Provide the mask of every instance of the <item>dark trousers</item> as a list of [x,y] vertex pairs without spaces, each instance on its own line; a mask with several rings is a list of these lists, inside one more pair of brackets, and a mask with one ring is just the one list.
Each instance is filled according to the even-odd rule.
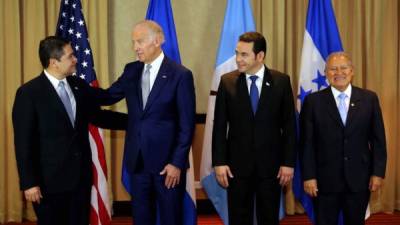
[[229,180],[228,195],[228,205],[229,225],[253,225],[254,209],[254,205],[256,208],[257,225],[279,225],[279,213],[281,189],[278,180],[275,178],[264,178],[256,176],[253,176],[248,178],[234,178]]
[[314,200],[314,204],[316,216],[316,225],[337,225],[340,211],[344,212],[343,213],[343,217],[344,225],[365,225],[365,215],[369,200],[370,194],[371,193],[367,190],[359,192],[355,192],[345,191],[337,193],[318,193],[318,196]]
[[63,193],[51,194],[42,193],[43,197],[41,200],[40,204],[35,203],[33,204],[34,210],[38,219],[37,224],[40,225],[89,225],[90,207],[90,202],[91,180],[88,181],[83,181],[75,190],[68,192]]
[[[161,220],[159,224],[166,225],[183,225],[183,219],[182,213],[183,205],[183,198],[185,191],[186,179],[186,175],[184,171],[181,171],[181,179],[179,185],[169,189],[165,185],[165,177],[158,174],[153,174],[142,172],[131,174],[131,187],[132,201],[133,219],[135,225],[155,225],[157,220]],[[157,218],[157,211],[159,216]]]

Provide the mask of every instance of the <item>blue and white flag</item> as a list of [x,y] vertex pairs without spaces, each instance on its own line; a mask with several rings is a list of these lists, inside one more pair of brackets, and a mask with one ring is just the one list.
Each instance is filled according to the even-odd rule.
[[[215,173],[212,166],[211,152],[212,134],[216,93],[219,85],[220,79],[222,75],[237,69],[235,58],[235,49],[240,35],[247,32],[256,30],[251,6],[248,0],[228,0],[224,20],[223,27],[221,33],[220,43],[216,60],[216,67],[214,73],[208,104],[208,108],[204,135],[200,173],[201,183],[208,196],[209,199],[213,204],[220,217],[223,221],[225,225],[228,225],[228,218],[227,195],[226,190],[219,185],[216,180]],[[282,218],[284,207],[281,207],[280,218]]]
[[[162,27],[165,37],[165,41],[162,46],[163,53],[177,63],[181,63],[175,27],[171,5],[170,0],[150,0],[146,16],[146,19],[154,21],[158,23]],[[190,149],[189,156],[189,160],[190,166],[186,172],[186,190],[183,201],[183,225],[197,225],[196,202],[194,183],[193,157],[192,153],[192,149]],[[130,186],[128,177],[129,175],[123,167],[123,178],[122,178],[124,185],[127,190],[130,190]],[[158,213],[157,218],[157,225],[162,225],[160,220],[160,216]],[[157,214],[159,211],[157,209]]]
[[212,166],[211,152],[212,134],[214,116],[215,100],[221,76],[238,68],[235,61],[235,49],[240,35],[247,32],[256,30],[250,3],[246,0],[228,0],[225,15],[223,26],[221,33],[220,42],[216,60],[216,67],[214,72],[210,94],[208,104],[208,108],[204,135],[200,173],[201,183],[208,196],[209,199],[213,204],[220,217],[223,221],[225,225],[228,225],[228,218],[227,195],[226,190],[219,185],[216,180],[215,173]]
[[[302,51],[298,93],[297,106],[298,113],[300,112],[302,103],[307,95],[322,89],[328,87],[328,83],[324,74],[325,66],[325,60],[331,52],[343,51],[342,45],[333,9],[330,0],[310,0],[309,2]],[[315,223],[315,216],[311,197],[304,192],[303,183],[301,176],[301,167],[300,167],[299,158],[296,164],[293,186],[293,190],[296,197],[302,204],[308,216],[313,223]]]
[[[333,52],[343,51],[343,49],[332,5],[330,0],[309,0],[303,44],[298,92],[297,109],[300,112],[303,101],[308,94],[324,89],[329,85],[324,74],[326,59]],[[301,173],[300,162],[296,163],[295,174],[293,185],[293,190],[296,197],[302,204],[308,216],[313,223],[315,223],[315,217],[311,198],[304,192],[302,179],[301,178]],[[366,213],[366,218],[369,218],[369,206]],[[339,224],[343,224],[343,221],[340,215]]]

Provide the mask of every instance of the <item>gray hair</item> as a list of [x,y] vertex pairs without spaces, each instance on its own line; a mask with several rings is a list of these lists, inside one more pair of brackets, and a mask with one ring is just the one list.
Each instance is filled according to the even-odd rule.
[[150,20],[144,20],[135,24],[134,27],[135,28],[139,26],[147,28],[149,30],[150,34],[152,37],[156,37],[160,38],[161,43],[164,43],[165,39],[164,33],[160,25],[154,21]]

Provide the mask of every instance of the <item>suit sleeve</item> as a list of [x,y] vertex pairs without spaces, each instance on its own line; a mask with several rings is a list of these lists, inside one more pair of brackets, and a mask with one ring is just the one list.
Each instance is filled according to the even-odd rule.
[[181,169],[186,169],[187,165],[188,154],[190,150],[191,145],[195,127],[195,116],[196,112],[195,95],[193,76],[190,71],[186,71],[182,76],[177,87],[177,99],[178,121],[178,130],[177,137],[176,146],[172,155],[170,163],[177,167]]
[[37,126],[38,126],[37,121],[35,108],[30,94],[20,88],[16,94],[12,112],[12,117],[14,132],[15,151],[21,190],[25,190],[35,186],[39,186],[40,182],[40,171],[38,158],[40,153],[39,148]]
[[76,78],[77,83],[83,91],[85,96],[85,106],[89,112],[88,111],[89,118],[89,122],[99,127],[107,129],[122,130],[126,130],[128,122],[128,115],[125,113],[116,112],[109,110],[105,110],[101,109],[99,102],[95,100],[96,96],[93,95],[94,91],[99,91],[104,92],[105,95],[108,95],[108,93],[101,89],[93,90],[96,88],[91,87],[84,81],[82,79]]
[[223,78],[221,78],[215,102],[214,117],[212,137],[212,165],[215,166],[228,165],[227,158],[227,128],[228,124],[227,115],[228,111],[226,101],[226,96],[227,94],[223,82]]
[[107,89],[105,90],[101,88],[97,88],[91,87],[90,92],[91,96],[95,99],[98,104],[105,106],[112,105],[118,102],[124,98],[125,98],[125,86],[128,85],[128,81],[129,71],[128,66],[129,65],[125,66],[124,71],[120,77]]
[[106,129],[121,130],[125,130],[127,129],[128,121],[128,116],[126,113],[122,113],[109,110],[103,110],[98,106],[93,106],[92,108],[92,112],[90,120],[90,122],[99,127]]
[[370,145],[372,152],[373,168],[372,175],[384,178],[385,176],[386,165],[387,159],[386,142],[384,124],[381,110],[378,98],[375,93],[373,96],[373,110],[372,123],[370,137]]
[[316,179],[316,162],[314,144],[314,132],[313,125],[312,104],[310,99],[308,95],[304,101],[301,111],[300,116],[300,161],[302,170],[303,180]]
[[292,90],[289,77],[285,75],[284,91],[283,102],[282,106],[283,106],[282,112],[283,116],[282,127],[282,134],[284,146],[283,156],[282,161],[282,166],[286,166],[294,168],[295,163],[296,159],[296,142],[297,138],[296,131],[296,117],[294,103]]

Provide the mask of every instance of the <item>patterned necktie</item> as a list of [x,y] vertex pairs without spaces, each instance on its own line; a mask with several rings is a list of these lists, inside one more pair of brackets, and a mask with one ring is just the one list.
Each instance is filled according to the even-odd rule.
[[142,91],[142,95],[143,109],[145,108],[150,91],[150,70],[152,66],[149,63],[146,67],[142,77],[141,85]]
[[259,93],[258,89],[256,85],[256,81],[258,78],[259,77],[255,75],[251,75],[253,76],[250,76],[251,81],[250,92],[250,96],[252,108],[254,114],[256,114],[258,103],[259,97]]
[[64,105],[65,108],[67,112],[69,118],[73,126],[74,126],[74,115],[72,107],[70,100],[70,99],[67,92],[65,88],[65,84],[64,81],[60,81],[58,85],[58,90],[59,96]]
[[344,93],[340,93],[338,97],[339,101],[338,108],[342,121],[344,125],[346,124],[347,114],[348,110],[345,100],[347,97],[348,96]]

